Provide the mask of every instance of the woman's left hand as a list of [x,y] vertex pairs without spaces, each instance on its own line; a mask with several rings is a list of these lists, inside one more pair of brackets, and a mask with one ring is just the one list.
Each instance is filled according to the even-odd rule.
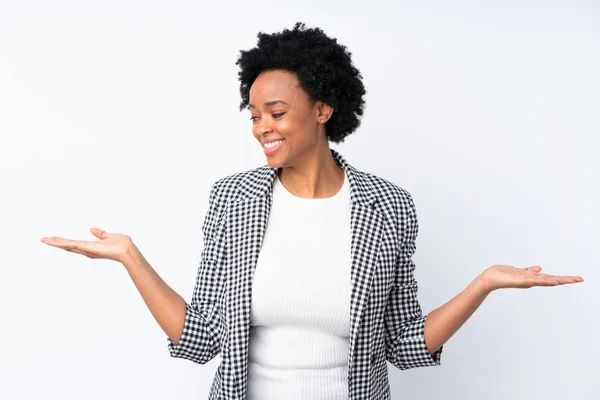
[[488,291],[490,292],[497,289],[506,288],[529,288],[535,286],[554,286],[579,282],[583,282],[583,278],[579,276],[558,276],[540,273],[542,267],[538,266],[533,266],[525,268],[518,268],[507,265],[494,265],[486,269],[482,274],[482,278]]

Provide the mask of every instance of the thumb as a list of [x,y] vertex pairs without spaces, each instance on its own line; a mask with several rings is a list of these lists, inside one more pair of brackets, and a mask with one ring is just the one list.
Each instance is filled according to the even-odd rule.
[[109,237],[109,234],[106,232],[98,228],[92,227],[90,230],[93,235],[101,240],[106,239]]
[[542,267],[540,266],[533,266],[525,268],[527,270],[536,272],[536,273],[541,271],[542,269]]

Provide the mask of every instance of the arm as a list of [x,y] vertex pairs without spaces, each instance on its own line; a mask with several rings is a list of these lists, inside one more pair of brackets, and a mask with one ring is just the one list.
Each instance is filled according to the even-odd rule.
[[418,234],[418,222],[413,198],[408,194],[408,213],[404,231],[404,243],[398,255],[396,278],[390,296],[389,304],[390,312],[386,319],[391,332],[390,337],[396,338],[388,348],[389,354],[388,359],[392,364],[401,369],[405,369],[424,366],[440,365],[441,355],[444,343],[457,331],[479,306],[489,293],[482,274],[464,290],[444,305],[424,316],[417,299],[417,283],[414,277],[415,264],[411,259],[416,250],[416,238]]
[[133,243],[123,263],[137,288],[154,317],[168,337],[168,345],[171,356],[188,359],[198,363],[203,364],[215,357],[220,351],[219,333],[220,327],[220,320],[217,309],[216,293],[220,277],[217,272],[217,264],[214,256],[216,243],[208,235],[209,229],[216,220],[215,193],[215,184],[211,189],[209,200],[209,209],[203,225],[204,239],[204,247],[195,285],[191,304],[187,304],[184,299],[165,283],[146,260],[141,253]]
[[430,313],[425,328],[425,338],[430,352],[443,345],[466,321],[476,310],[490,293],[495,290],[505,288],[528,288],[536,286],[553,286],[583,282],[583,278],[579,276],[558,276],[540,273],[542,266],[533,266],[519,269],[509,265],[493,265],[481,273],[467,288],[445,304]]
[[186,311],[186,302],[181,296],[166,284],[147,261],[137,247],[132,242],[130,250],[124,260],[123,264],[152,314],[165,333],[174,340],[178,341],[182,333]]
[[480,275],[465,289],[448,302],[429,313],[424,329],[424,334],[429,352],[432,353],[442,346],[468,319],[482,303],[490,292],[484,288],[483,275]]
[[418,230],[415,206],[412,197],[408,194],[409,210],[405,230],[405,241],[398,258],[398,268],[390,299],[390,312],[385,310],[391,337],[397,336],[389,347],[388,360],[403,369],[419,366],[438,365],[443,346],[472,315],[492,291],[503,288],[529,288],[535,286],[552,286],[583,282],[583,278],[579,276],[560,276],[541,274],[541,266],[521,268],[505,265],[493,265],[484,271],[460,293],[443,305],[432,311],[425,318],[421,314],[421,309],[416,299],[417,291],[417,284],[413,276],[415,266],[411,259],[415,251],[415,241]]

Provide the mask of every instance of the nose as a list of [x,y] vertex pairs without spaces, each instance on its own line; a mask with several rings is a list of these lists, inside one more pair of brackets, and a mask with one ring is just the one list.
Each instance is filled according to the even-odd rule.
[[259,135],[259,136],[263,136],[265,133],[272,132],[271,121],[269,118],[260,118],[257,125],[257,131]]

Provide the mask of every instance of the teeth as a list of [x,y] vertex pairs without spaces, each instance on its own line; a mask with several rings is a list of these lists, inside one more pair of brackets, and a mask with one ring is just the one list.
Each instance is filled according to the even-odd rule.
[[283,142],[283,140],[279,140],[277,141],[265,144],[264,147],[268,149],[276,146]]

